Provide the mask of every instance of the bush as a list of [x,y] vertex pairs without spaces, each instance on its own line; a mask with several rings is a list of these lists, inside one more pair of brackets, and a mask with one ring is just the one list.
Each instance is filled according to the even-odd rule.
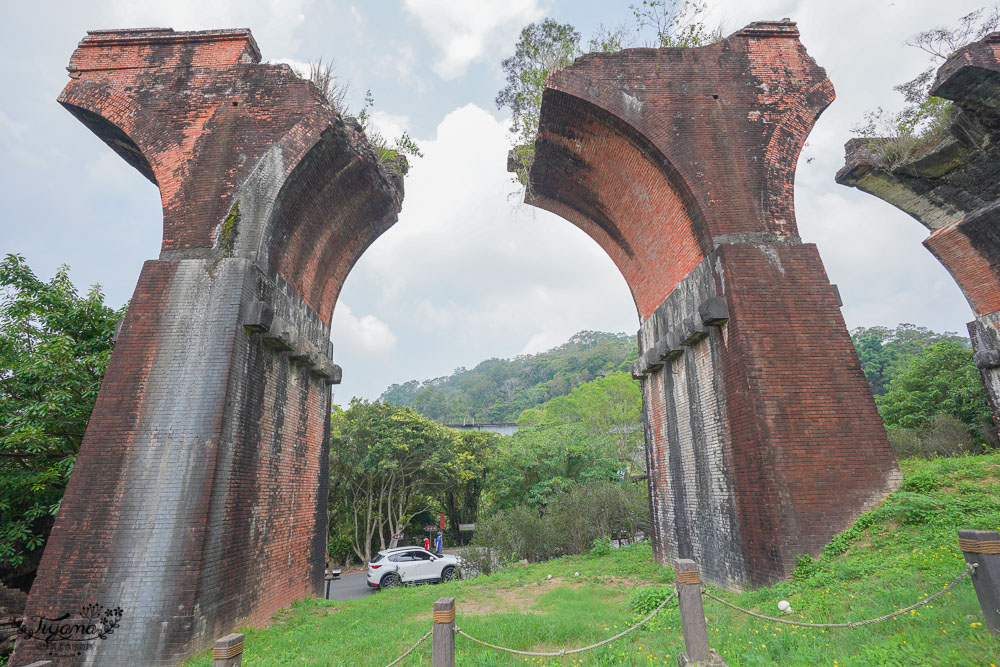
[[898,458],[920,458],[951,457],[983,452],[988,448],[974,441],[966,425],[948,413],[937,413],[924,425],[913,428],[888,428],[887,433],[890,444]]
[[330,562],[341,566],[349,566],[353,558],[352,539],[350,535],[340,532],[330,535],[328,545],[328,554]]
[[541,510],[523,506],[502,510],[484,519],[480,519],[474,545],[491,553],[491,568],[502,567],[504,563],[526,559],[531,562],[538,562],[565,555],[580,554],[595,546],[610,551],[612,539],[634,541],[639,535],[649,533],[649,514],[646,485],[616,482],[574,483],[565,491],[555,495],[549,505]]
[[596,556],[605,556],[610,554],[612,549],[612,543],[610,538],[606,536],[602,536],[595,539],[592,544],[590,554]]
[[937,490],[942,485],[939,476],[930,471],[922,471],[909,476],[904,482],[901,490],[922,493],[927,493]]
[[906,525],[916,525],[927,523],[942,507],[941,503],[923,494],[904,491],[894,493],[885,509],[886,513],[894,516],[902,523]]
[[459,568],[463,579],[464,578],[475,575],[489,575],[497,570],[492,554],[488,548],[473,546],[463,548],[459,552],[460,564]]
[[670,587],[662,586],[660,587],[652,587],[639,590],[629,598],[628,603],[629,608],[638,615],[646,616],[657,608],[674,590]]
[[798,582],[805,581],[814,575],[818,570],[820,566],[820,562],[807,554],[803,554],[797,558],[797,565],[791,575],[792,579]]

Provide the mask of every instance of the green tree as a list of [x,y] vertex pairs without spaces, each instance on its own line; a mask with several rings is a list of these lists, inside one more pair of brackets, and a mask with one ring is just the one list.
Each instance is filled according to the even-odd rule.
[[482,362],[472,369],[458,368],[451,376],[390,386],[381,396],[381,400],[399,405],[410,405],[417,411],[435,420],[448,423],[474,421],[479,423],[514,421],[523,411],[569,391],[581,384],[610,373],[627,369],[638,355],[634,336],[581,330],[564,344],[548,351],[533,355],[523,355],[510,359],[490,359]]
[[445,482],[441,492],[442,500],[442,511],[446,514],[452,534],[456,541],[460,541],[459,523],[475,523],[478,519],[480,503],[490,469],[495,463],[504,438],[496,434],[483,431],[456,431],[451,456],[444,464],[442,472]]
[[524,426],[554,426],[571,423],[580,423],[591,442],[601,442],[603,448],[610,452],[626,474],[632,474],[643,457],[636,454],[644,444],[644,436],[642,428],[642,400],[638,382],[628,373],[619,371],[575,387],[569,394],[556,398],[523,412],[517,422]]
[[885,393],[892,378],[915,356],[919,354],[927,347],[941,341],[949,341],[968,347],[970,343],[968,338],[959,336],[953,332],[937,333],[926,328],[907,323],[902,323],[893,329],[879,326],[866,328],[858,327],[851,332],[852,339],[873,394],[877,396]]
[[538,129],[542,97],[545,81],[550,71],[564,67],[572,62],[580,53],[580,35],[570,24],[561,24],[548,18],[539,23],[533,23],[522,29],[513,55],[503,60],[501,66],[506,78],[506,84],[499,92],[495,101],[499,108],[509,107],[512,115],[511,133],[515,146],[514,150],[518,165],[516,176],[522,185],[527,185],[527,176],[534,158],[534,142]]
[[941,341],[930,346],[909,360],[907,364],[892,380],[885,395],[877,397],[878,409],[887,427],[917,428],[924,425],[939,413],[949,414],[963,423],[974,433],[977,426],[991,419],[980,374],[973,361],[971,350],[954,341]]
[[620,463],[616,458],[610,438],[594,440],[579,422],[523,429],[506,439],[495,464],[489,471],[484,498],[491,511],[526,504],[538,507],[546,505],[555,493],[567,489],[573,482],[614,481],[619,479]]
[[412,409],[381,402],[369,402],[355,397],[347,410],[336,410],[331,416],[331,489],[337,488],[338,497],[332,499],[331,510],[342,508],[349,513],[347,517],[331,516],[331,524],[350,526],[353,551],[363,563],[370,560],[373,548],[384,549],[390,544],[392,534],[402,531],[413,516],[432,508],[436,494],[445,484],[445,465],[450,458],[455,437],[453,432],[416,413]]
[[33,572],[52,525],[90,417],[111,352],[115,324],[124,311],[106,307],[100,287],[95,284],[85,296],[79,296],[64,265],[48,283],[38,279],[20,255],[7,255],[0,264],[0,373],[0,570],[7,581]]
[[[494,100],[499,109],[510,108],[512,123],[510,132],[513,141],[514,177],[522,186],[529,186],[528,175],[534,160],[534,142],[538,131],[542,99],[546,79],[550,73],[569,65],[582,53],[579,33],[572,25],[559,23],[549,18],[530,24],[521,31],[513,55],[503,60],[501,64],[506,83]],[[660,47],[684,47],[699,46],[721,40],[721,30],[708,30],[702,21],[707,10],[707,3],[700,0],[644,0],[638,5],[629,5],[633,18],[633,31],[636,39],[644,34],[651,35],[646,45]],[[634,45],[628,27],[624,25],[609,29],[601,25],[587,44],[590,52],[614,52]]]

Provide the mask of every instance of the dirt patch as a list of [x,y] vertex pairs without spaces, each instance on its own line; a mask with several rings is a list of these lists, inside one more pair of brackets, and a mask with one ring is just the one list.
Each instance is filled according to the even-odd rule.
[[533,613],[531,609],[538,597],[562,584],[564,580],[562,576],[530,583],[514,588],[503,589],[494,592],[490,598],[475,600],[463,600],[459,609],[461,613],[474,615],[516,612],[521,613]]
[[597,579],[596,583],[607,586],[619,588],[625,588],[636,589],[643,588],[656,584],[652,580],[628,577],[614,577],[610,576],[604,579]]

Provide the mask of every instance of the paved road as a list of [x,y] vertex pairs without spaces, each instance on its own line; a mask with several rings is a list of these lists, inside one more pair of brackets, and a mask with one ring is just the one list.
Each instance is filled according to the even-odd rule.
[[347,574],[343,575],[332,583],[330,599],[337,600],[356,600],[365,598],[372,593],[373,589],[368,588],[366,581],[367,573],[362,571],[361,573]]

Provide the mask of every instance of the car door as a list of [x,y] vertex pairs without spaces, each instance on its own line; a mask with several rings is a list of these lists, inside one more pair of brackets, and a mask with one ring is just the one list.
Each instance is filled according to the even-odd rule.
[[410,556],[408,552],[394,554],[388,559],[396,566],[396,570],[402,582],[406,582],[415,580],[419,578],[417,571],[419,564]]
[[406,553],[413,560],[410,564],[414,571],[414,579],[426,580],[427,579],[435,578],[439,575],[433,556],[427,551],[421,549],[417,549]]

